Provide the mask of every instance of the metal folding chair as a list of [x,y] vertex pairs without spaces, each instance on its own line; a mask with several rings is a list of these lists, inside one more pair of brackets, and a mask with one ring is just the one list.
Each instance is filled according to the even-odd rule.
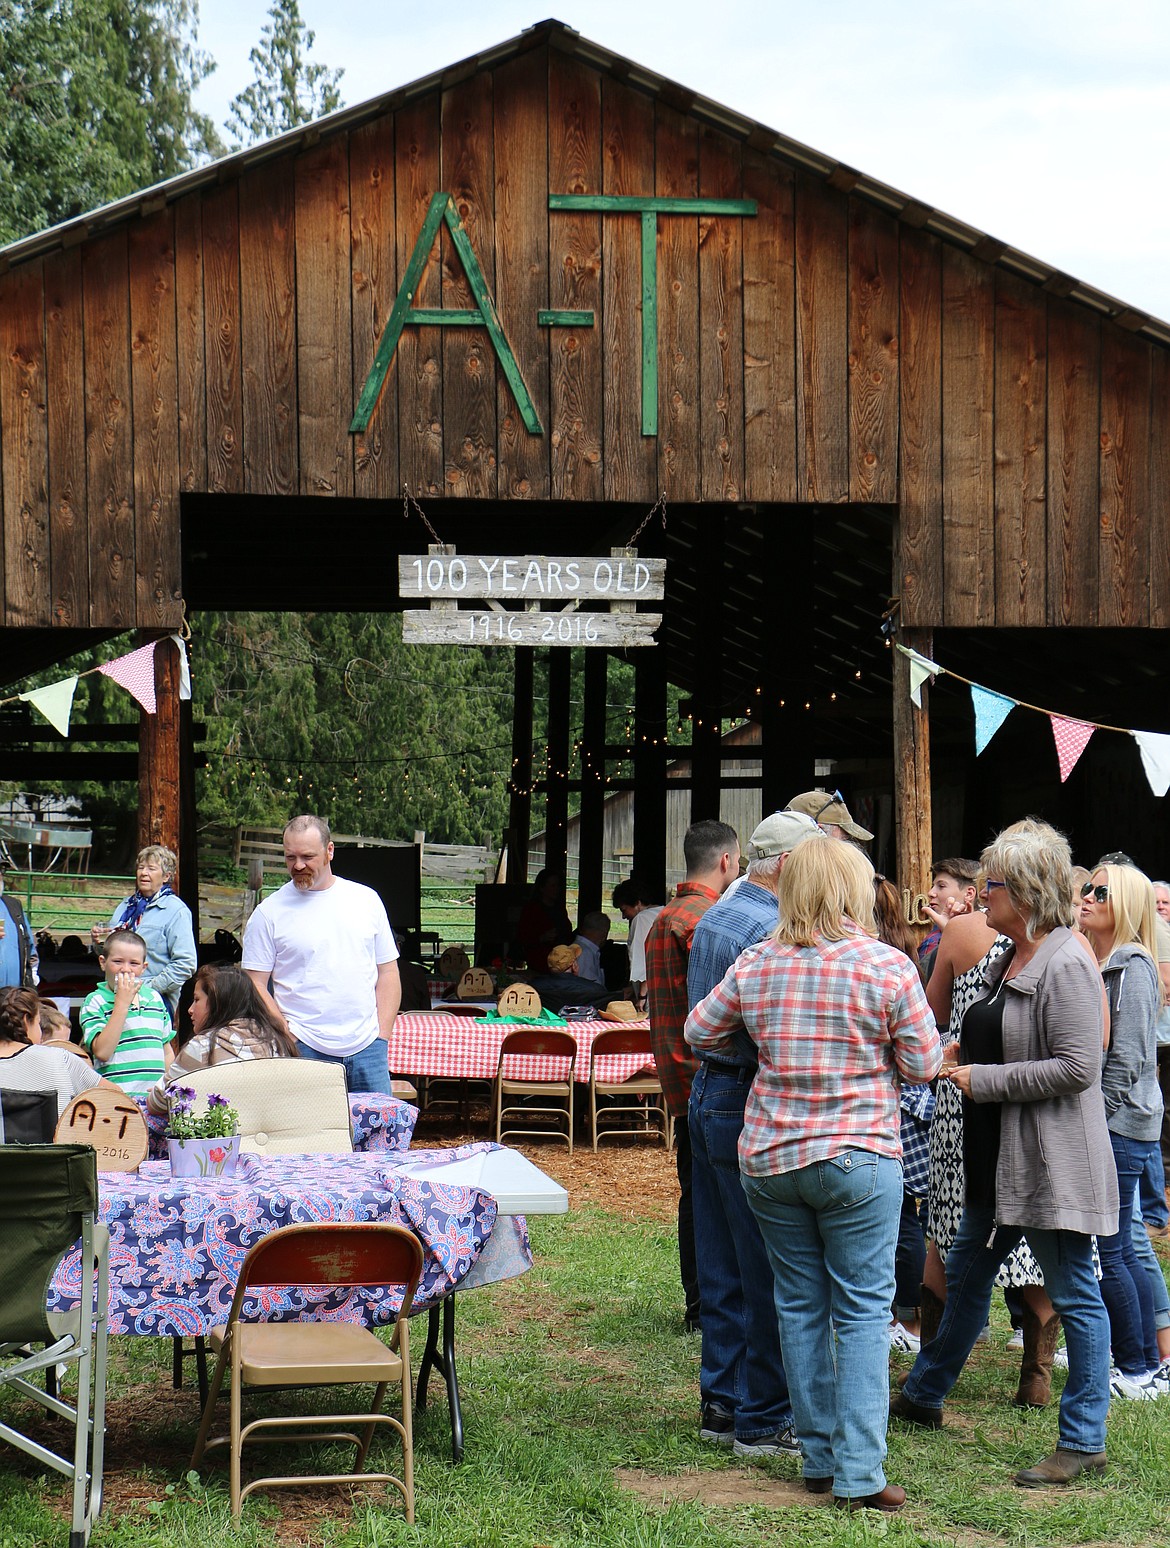
[[[208,1449],[229,1445],[232,1513],[239,1518],[243,1499],[255,1489],[353,1481],[393,1484],[404,1499],[407,1522],[414,1521],[412,1410],[408,1316],[424,1261],[420,1240],[403,1227],[380,1223],[339,1223],[316,1226],[289,1226],[268,1235],[252,1247],[242,1266],[226,1328],[214,1328],[209,1338],[219,1354],[191,1463],[196,1468]],[[248,1309],[263,1303],[249,1293],[263,1286],[377,1286],[402,1284],[403,1298],[389,1347],[367,1328],[351,1322],[265,1322]],[[243,1447],[250,1439],[312,1442],[345,1440],[356,1447],[355,1467],[349,1472],[264,1476],[241,1484]],[[376,1388],[369,1412],[263,1417],[242,1423],[243,1388],[313,1387],[374,1382]],[[363,1471],[375,1425],[389,1426],[401,1439],[404,1457],[402,1478],[391,1473]],[[216,1404],[225,1376],[230,1376],[230,1434],[209,1438]],[[388,1385],[400,1389],[400,1418],[380,1412]],[[337,1429],[337,1425],[360,1426],[360,1431]]]
[[589,1086],[591,1126],[593,1149],[597,1151],[600,1139],[609,1136],[652,1133],[670,1149],[672,1135],[670,1118],[659,1078],[656,1073],[640,1073],[625,1081],[603,1080],[598,1077],[598,1063],[609,1055],[645,1055],[648,1064],[653,1063],[649,1029],[617,1027],[598,1034],[593,1040],[590,1051]]
[[[506,1135],[548,1137],[566,1141],[571,1154],[573,1146],[573,1118],[574,1084],[577,1044],[572,1034],[558,1029],[533,1027],[516,1030],[506,1035],[501,1046],[494,1088],[495,1130],[497,1142],[501,1142]],[[532,1056],[564,1060],[568,1075],[541,1079],[523,1079],[507,1074],[508,1062],[518,1056]],[[514,1127],[532,1118],[547,1120],[542,1127]]]
[[[98,1199],[96,1152],[86,1145],[0,1145],[0,1382],[74,1427],[73,1456],[64,1456],[7,1423],[0,1423],[0,1438],[73,1480],[70,1548],[84,1548],[101,1508],[107,1371],[109,1242],[106,1229],[97,1223]],[[50,1281],[62,1258],[81,1238],[81,1292],[78,1312],[51,1315],[45,1310]],[[63,1365],[77,1365],[78,1395],[73,1406],[55,1392],[41,1391],[32,1379]]]

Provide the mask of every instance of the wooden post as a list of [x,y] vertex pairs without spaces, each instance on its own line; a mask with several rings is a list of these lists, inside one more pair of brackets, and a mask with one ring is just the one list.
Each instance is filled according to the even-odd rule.
[[562,647],[548,650],[547,776],[544,866],[562,876],[567,874],[568,777],[570,746],[570,703],[572,652]]
[[632,874],[661,898],[666,881],[667,795],[666,781],[667,697],[662,651],[657,649],[639,652],[635,666],[633,862]]
[[533,651],[529,648],[519,648],[515,651],[511,774],[509,782],[509,836],[507,872],[509,882],[523,885],[527,880],[531,811],[533,709]]
[[[191,912],[193,933],[196,944],[201,940],[197,840],[197,815],[195,781],[195,757],[192,700],[180,700],[179,705],[179,846],[178,850],[179,866],[177,891]],[[171,649],[177,659],[177,648],[171,643]]]
[[138,848],[156,844],[167,847],[178,855],[180,851],[180,667],[178,649],[168,637],[157,641],[154,657],[156,712],[153,716],[140,709],[139,726],[139,793]]
[[[899,651],[893,650],[893,717],[897,875],[900,890],[914,896],[930,889],[932,852],[932,824],[929,728],[929,682],[921,689],[922,709],[915,707],[909,696],[909,659]],[[932,659],[933,637],[930,629],[904,628],[899,632],[902,644]]]
[[584,708],[581,762],[582,785],[579,828],[578,905],[582,914],[604,906],[603,868],[606,717],[608,652],[594,650],[584,651]]
[[719,818],[722,777],[722,649],[724,614],[724,552],[722,518],[718,505],[711,504],[700,507],[698,539],[696,549],[699,568],[698,592],[702,614],[690,620],[696,635],[696,670],[692,706],[690,823]]

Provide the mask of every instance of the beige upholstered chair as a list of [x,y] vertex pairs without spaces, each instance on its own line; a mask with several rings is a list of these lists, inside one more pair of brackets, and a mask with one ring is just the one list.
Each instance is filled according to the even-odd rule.
[[198,1096],[223,1095],[240,1115],[241,1152],[269,1156],[309,1153],[322,1154],[347,1154],[353,1150],[350,1109],[343,1066],[314,1060],[277,1058],[227,1062],[193,1071],[180,1083],[194,1089]]

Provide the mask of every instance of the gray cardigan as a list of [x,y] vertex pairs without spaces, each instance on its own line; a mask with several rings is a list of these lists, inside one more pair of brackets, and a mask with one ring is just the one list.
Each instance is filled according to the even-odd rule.
[[[1070,929],[1061,927],[1043,939],[1031,961],[1004,986],[1003,1064],[979,1064],[972,1067],[971,1094],[974,1101],[1002,1103],[1001,1139],[996,1178],[996,1221],[1001,1224],[1110,1236],[1118,1231],[1119,1196],[1101,1089],[1103,1022],[1100,974]],[[999,985],[1015,955],[1012,950],[992,963],[983,976],[990,993]]]
[[1138,1141],[1158,1140],[1162,1125],[1163,1103],[1157,1076],[1157,1019],[1161,1004],[1160,982],[1154,961],[1136,942],[1118,946],[1101,967],[1110,1005],[1110,1042],[1102,1071],[1102,1089],[1108,1126],[1113,1133]]

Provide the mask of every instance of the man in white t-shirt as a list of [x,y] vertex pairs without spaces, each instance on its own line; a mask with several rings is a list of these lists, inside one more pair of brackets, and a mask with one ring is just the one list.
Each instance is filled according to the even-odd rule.
[[612,901],[629,925],[627,946],[630,962],[630,988],[635,1003],[641,1006],[647,970],[646,965],[645,944],[651,928],[662,911],[662,906],[649,902],[646,894],[640,884],[632,877],[619,883],[613,891]]
[[333,847],[327,822],[317,816],[294,817],[284,830],[284,853],[291,880],[259,905],[247,923],[241,964],[271,1007],[283,1018],[303,1057],[344,1065],[349,1091],[391,1092],[385,1040],[389,1036],[401,998],[397,948],[384,905],[375,890],[332,874]]

